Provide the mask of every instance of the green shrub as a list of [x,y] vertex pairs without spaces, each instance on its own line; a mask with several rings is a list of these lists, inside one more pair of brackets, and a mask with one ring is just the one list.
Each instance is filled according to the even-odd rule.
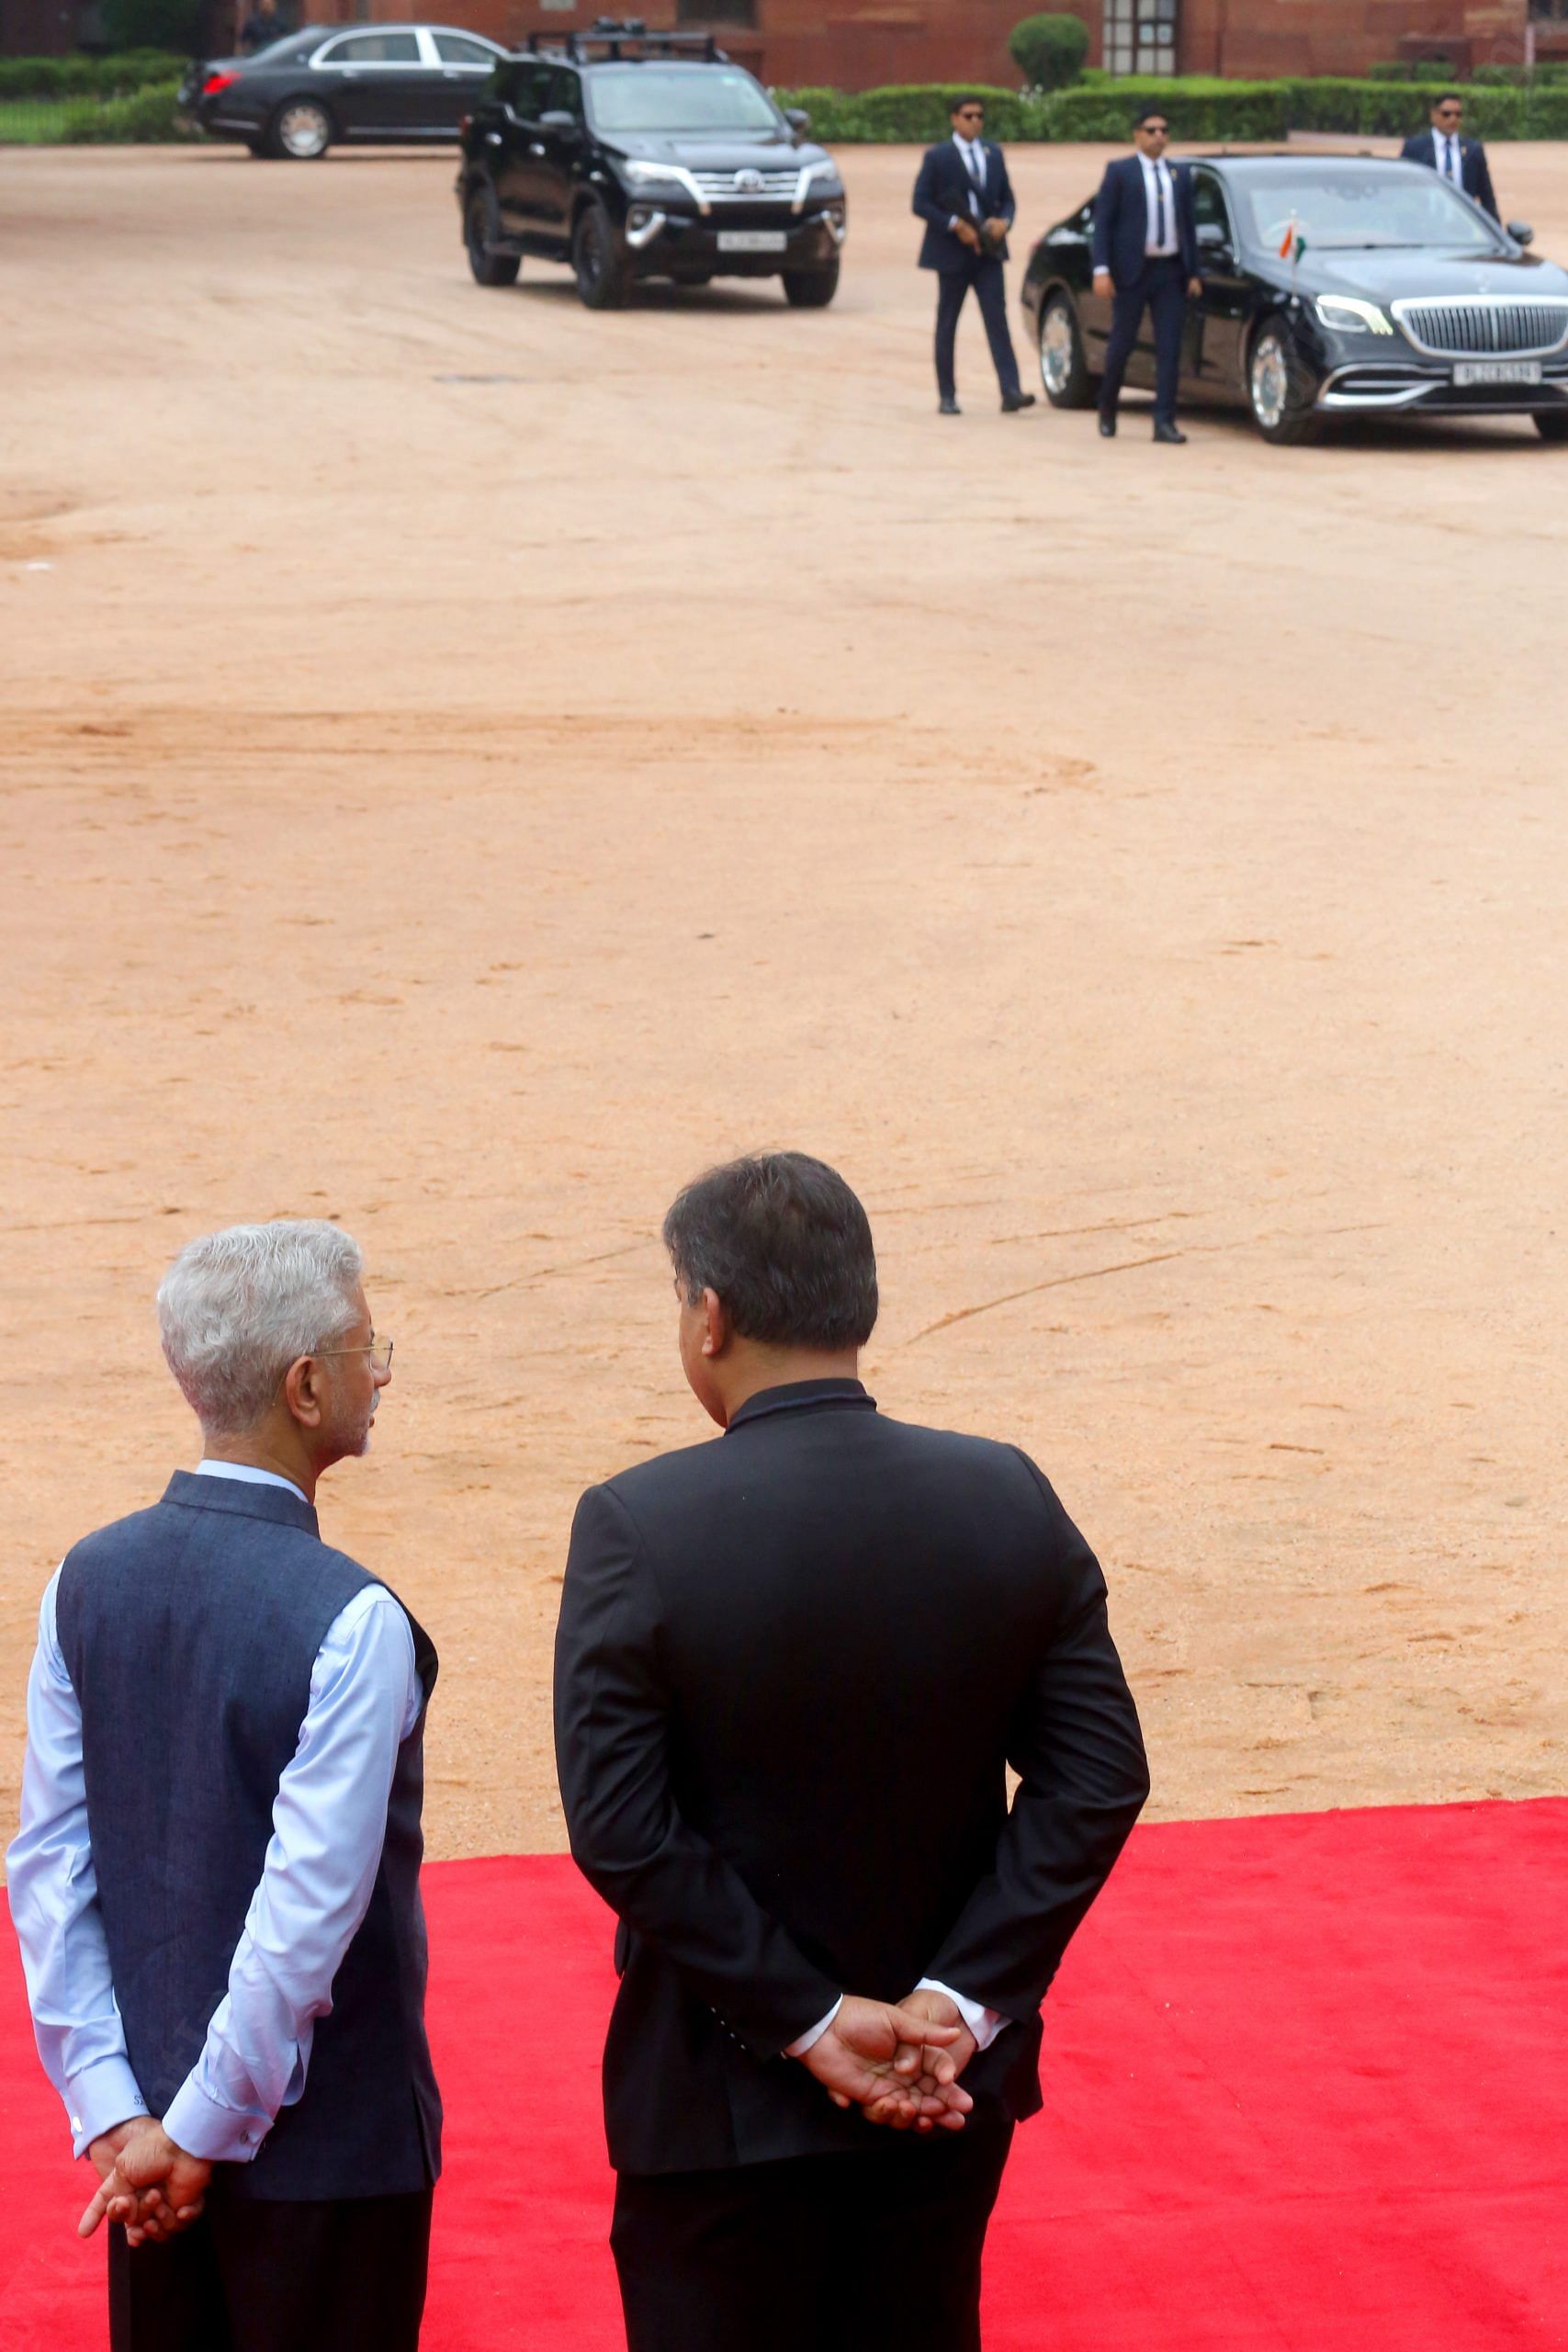
[[120,94],[175,76],[183,70],[184,57],[163,51],[140,51],[99,58],[80,56],[0,59],[0,102],[27,99],[57,101],[78,96]]
[[1130,137],[1132,114],[1144,99],[1156,96],[1168,108],[1174,141],[1179,144],[1213,141],[1265,141],[1285,139],[1292,123],[1289,83],[1241,83],[1195,77],[1179,78],[1126,77],[1104,86],[1058,93],[1043,101],[1047,137],[1058,141],[1126,141]]
[[114,48],[126,51],[151,48],[190,53],[197,42],[202,0],[103,0],[102,16],[105,33]]
[[1066,88],[1079,80],[1089,49],[1089,28],[1079,17],[1070,15],[1041,14],[1024,18],[1014,27],[1009,38],[1009,51],[1029,85],[1035,90],[1053,91]]
[[107,100],[84,99],[68,106],[60,135],[64,143],[167,143],[201,136],[176,110],[177,82],[169,81]]
[[774,93],[780,105],[803,107],[811,116],[813,136],[829,141],[876,143],[933,143],[950,133],[950,109],[967,88],[986,100],[987,137],[1004,141],[1042,138],[1038,105],[1010,91],[979,85],[901,85],[851,95],[816,87]]

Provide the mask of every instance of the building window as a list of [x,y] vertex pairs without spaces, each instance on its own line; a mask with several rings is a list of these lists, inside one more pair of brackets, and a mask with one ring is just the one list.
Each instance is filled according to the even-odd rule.
[[1177,70],[1178,37],[1178,0],[1103,0],[1103,66],[1111,74],[1174,74]]
[[705,28],[709,26],[755,28],[758,21],[758,0],[676,0],[675,19],[678,27]]

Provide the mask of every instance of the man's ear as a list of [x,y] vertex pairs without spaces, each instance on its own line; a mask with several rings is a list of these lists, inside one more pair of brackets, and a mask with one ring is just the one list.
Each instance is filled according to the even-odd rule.
[[322,1417],[320,1390],[323,1375],[317,1359],[307,1356],[296,1359],[286,1373],[282,1385],[282,1397],[293,1419],[305,1428],[320,1427]]
[[731,1336],[731,1328],[728,1313],[716,1293],[710,1287],[704,1290],[702,1300],[704,1329],[701,1353],[706,1358],[714,1361],[724,1354]]

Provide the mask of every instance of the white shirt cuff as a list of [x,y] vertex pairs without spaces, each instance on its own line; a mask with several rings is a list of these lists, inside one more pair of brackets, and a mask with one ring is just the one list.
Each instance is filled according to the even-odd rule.
[[783,2054],[794,2058],[801,2058],[809,2052],[833,2023],[842,2005],[843,1996],[840,1995],[832,2007],[818,2023],[786,2047]]
[[112,2054],[92,2064],[66,2084],[67,2108],[75,2156],[84,2156],[92,2143],[118,2123],[150,2112],[127,2059]]
[[250,2163],[271,2125],[255,2114],[222,2106],[212,2100],[197,2085],[194,2072],[182,2086],[163,2118],[164,2131],[179,2148],[207,2162]]
[[982,2052],[989,2048],[1000,2031],[1011,2021],[998,2012],[967,1997],[950,1986],[930,1978],[922,1977],[915,1989],[936,1991],[954,2003],[964,2024],[976,2040],[977,2050]]

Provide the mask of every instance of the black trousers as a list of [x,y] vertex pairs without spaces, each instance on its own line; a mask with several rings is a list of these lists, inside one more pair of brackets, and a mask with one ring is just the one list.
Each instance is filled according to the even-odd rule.
[[1019,372],[1007,324],[1003,264],[995,255],[968,255],[963,267],[940,271],[935,337],[936,371],[941,398],[955,398],[954,349],[958,318],[971,287],[978,301],[1000,388],[1004,393],[1020,390]]
[[899,2134],[864,2154],[806,2157],[715,2172],[618,2177],[612,2235],[626,2318],[628,2352],[980,2352],[979,2300],[984,2238],[1011,2140],[1012,2123],[997,2115],[973,2119],[962,2132],[918,2140]]
[[110,2352],[416,2352],[424,2301],[434,2193],[315,2202],[254,2199],[228,2193],[220,2173],[214,2178],[202,2220],[165,2244],[129,2248],[122,2229],[111,2229],[108,2259]]
[[1186,274],[1179,256],[1146,261],[1140,277],[1126,287],[1114,288],[1111,329],[1106,349],[1100,397],[1100,413],[1115,415],[1126,365],[1133,352],[1145,307],[1150,311],[1154,329],[1156,371],[1155,422],[1175,423],[1181,347],[1186,311]]

